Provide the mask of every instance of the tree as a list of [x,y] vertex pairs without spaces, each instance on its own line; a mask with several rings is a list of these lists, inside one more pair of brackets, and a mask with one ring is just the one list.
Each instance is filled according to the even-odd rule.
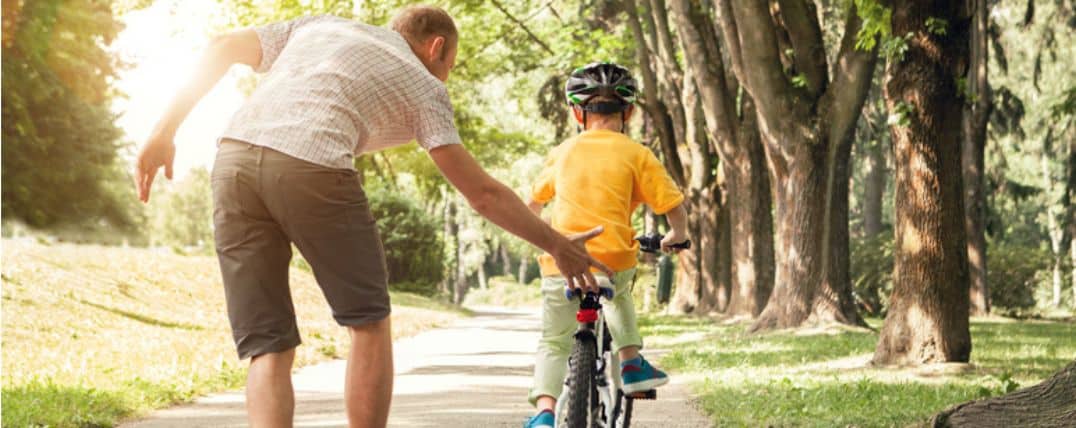
[[[701,7],[700,3],[687,0],[673,0],[671,4],[676,20],[680,43],[684,54],[684,61],[697,87],[709,141],[720,158],[725,184],[728,215],[721,217],[732,223],[728,234],[738,237],[730,240],[730,259],[731,293],[726,314],[756,316],[762,311],[773,285],[774,254],[770,190],[763,150],[758,131],[758,123],[753,101],[747,96],[737,105],[736,95],[739,89],[739,84],[725,65],[712,18]],[[710,172],[693,168],[692,181],[707,179]]]
[[872,28],[885,10],[870,2],[853,2],[844,13],[844,29],[831,71],[815,4],[799,0],[782,0],[772,10],[767,2],[718,1],[716,12],[736,77],[755,102],[774,192],[776,243],[776,273],[773,294],[751,330],[796,327],[812,321],[863,324],[853,304],[848,264],[848,166],[852,133],[869,89],[877,53]]
[[656,137],[656,144],[668,171],[685,192],[685,202],[689,217],[689,233],[696,242],[692,249],[680,252],[676,290],[672,304],[678,311],[700,313],[722,310],[727,305],[731,279],[728,265],[729,252],[720,249],[729,239],[728,223],[721,215],[727,205],[727,197],[722,191],[716,172],[718,160],[703,118],[707,102],[700,100],[694,69],[689,67],[686,74],[680,64],[664,0],[627,1],[622,4],[627,16],[627,24],[636,41],[635,49],[642,82],[641,106],[646,114],[647,127]]
[[65,224],[133,230],[140,219],[136,210],[131,185],[117,152],[123,147],[120,130],[114,125],[109,103],[115,92],[109,87],[119,65],[106,49],[122,26],[114,19],[110,1],[84,0],[42,0],[29,2],[3,2],[4,21],[2,57],[3,94],[2,99],[2,211],[4,219],[16,219],[34,227],[49,228]]
[[888,62],[885,98],[890,110],[899,116],[890,128],[896,156],[896,226],[894,290],[873,359],[875,364],[917,364],[968,360],[972,350],[969,330],[968,259],[962,198],[961,145],[962,108],[958,80],[967,70],[970,8],[967,1],[942,2],[912,0],[895,2],[891,22],[893,34],[903,35],[904,53]]
[[987,126],[992,105],[988,74],[989,54],[987,41],[989,21],[988,16],[989,6],[987,0],[971,0],[972,13],[969,42],[970,60],[964,86],[967,99],[964,107],[962,149],[962,165],[964,188],[965,223],[970,280],[969,295],[972,315],[987,315],[990,311],[989,293],[987,279],[987,248],[985,232],[984,153],[987,135]]

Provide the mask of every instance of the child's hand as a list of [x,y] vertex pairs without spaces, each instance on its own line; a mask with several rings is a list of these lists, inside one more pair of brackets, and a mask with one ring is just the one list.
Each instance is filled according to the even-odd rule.
[[678,248],[673,248],[672,245],[680,244],[689,240],[689,237],[684,233],[676,229],[672,229],[664,237],[661,242],[662,250],[668,253],[677,253],[683,249]]

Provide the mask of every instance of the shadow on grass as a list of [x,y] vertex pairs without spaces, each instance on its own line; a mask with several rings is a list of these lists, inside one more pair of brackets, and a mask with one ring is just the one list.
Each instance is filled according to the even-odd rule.
[[925,422],[930,416],[951,405],[982,397],[985,391],[979,386],[961,383],[938,385],[915,383],[885,383],[865,379],[851,382],[821,381],[804,384],[796,384],[786,378],[772,382],[726,385],[712,379],[699,385],[700,405],[712,416],[716,426],[811,426],[828,427],[841,426],[874,427],[903,426]]
[[160,320],[139,314],[99,304],[82,299],[79,299],[78,302],[88,306],[102,310],[150,325],[162,327],[195,331],[204,330],[204,327],[196,325],[178,322],[172,322]]

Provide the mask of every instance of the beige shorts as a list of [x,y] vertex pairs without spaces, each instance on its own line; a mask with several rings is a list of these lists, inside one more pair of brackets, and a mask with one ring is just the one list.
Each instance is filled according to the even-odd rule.
[[384,252],[375,222],[355,171],[330,168],[301,160],[268,148],[225,139],[220,146],[211,176],[214,204],[215,242],[224,284],[229,319],[240,359],[293,348],[301,344],[288,282],[293,243],[311,267],[337,322],[342,325],[360,325],[380,320],[389,315],[390,308]]

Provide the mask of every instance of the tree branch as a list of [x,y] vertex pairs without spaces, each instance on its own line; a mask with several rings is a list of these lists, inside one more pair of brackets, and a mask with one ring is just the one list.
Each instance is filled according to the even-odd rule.
[[870,88],[877,58],[877,43],[871,51],[864,51],[856,48],[856,38],[862,23],[853,3],[847,17],[840,49],[834,69],[834,82],[827,90],[822,99],[823,112],[828,115],[827,119],[831,126],[828,138],[831,144],[836,144],[846,138],[854,130]]
[[551,55],[556,55],[552,49],[532,32],[526,25],[507,10],[504,7],[498,0],[492,0],[493,5],[509,18],[510,20],[514,22],[524,30],[532,40],[538,44]]
[[741,51],[742,64],[744,71],[741,82],[751,95],[757,104],[760,112],[764,117],[793,119],[798,116],[793,112],[793,88],[785,75],[780,61],[774,25],[765,1],[740,1],[720,0],[724,2],[730,2],[736,25],[741,29],[735,34],[741,46],[751,46]]
[[828,83],[828,78],[825,49],[816,9],[813,3],[803,0],[779,0],[781,18],[784,22],[789,35],[794,54],[795,69],[805,75],[809,92],[816,97],[822,94]]

